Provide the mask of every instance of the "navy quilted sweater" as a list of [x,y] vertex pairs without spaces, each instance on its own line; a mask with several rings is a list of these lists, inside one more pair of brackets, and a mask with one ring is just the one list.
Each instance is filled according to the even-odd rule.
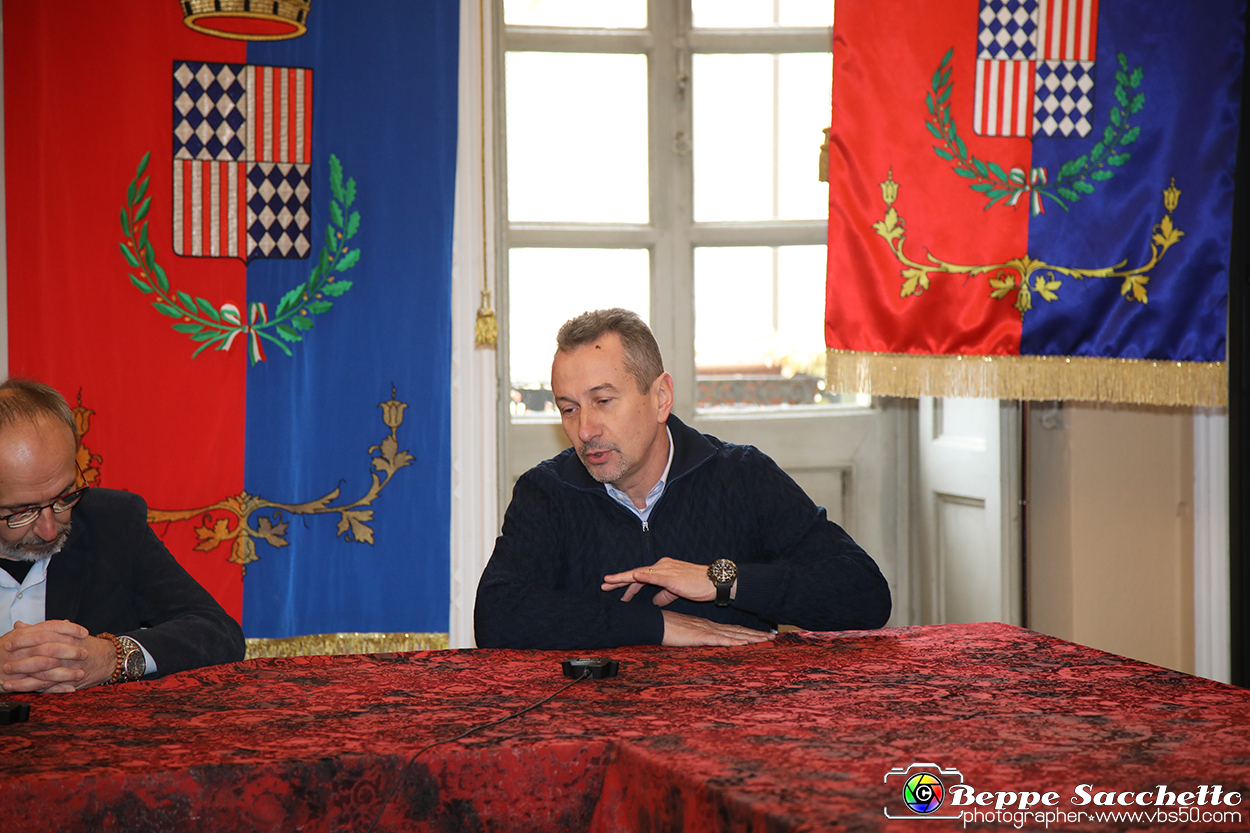
[[[571,650],[662,643],[664,609],[762,630],[785,623],[809,630],[869,629],[884,626],[891,609],[890,589],[873,560],[767,456],[753,447],[730,444],[697,432],[670,415],[675,452],[668,482],[646,525],[595,482],[571,448],[531,469],[518,480],[491,558],[479,584],[474,612],[477,646]],[[729,607],[678,599],[663,609],[650,603],[658,588],[645,588],[626,604],[620,600],[626,590],[601,591],[603,576],[653,563],[663,556],[704,565],[725,557],[738,564],[738,590]]]

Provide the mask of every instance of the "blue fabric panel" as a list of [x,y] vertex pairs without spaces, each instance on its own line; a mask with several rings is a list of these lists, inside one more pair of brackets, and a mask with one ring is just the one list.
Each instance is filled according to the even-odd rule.
[[272,315],[283,293],[308,279],[330,220],[329,154],[340,159],[345,177],[355,179],[361,229],[349,245],[361,249],[359,264],[341,276],[354,285],[319,316],[288,357],[275,345],[264,344],[268,360],[251,366],[248,373],[245,487],[248,492],[293,505],[342,490],[330,505],[345,505],[367,494],[371,481],[370,449],[389,435],[379,404],[394,397],[405,404],[397,445],[414,456],[367,508],[374,544],[351,542],[336,534],[339,514],[280,514],[290,545],[278,549],[260,541],[244,581],[244,629],[249,637],[271,637],[343,631],[444,631],[448,628],[450,480],[450,280],[457,111],[458,3],[453,0],[413,2],[330,2],[314,5],[305,36],[289,41],[248,44],[248,63],[313,68],[312,167],[312,259],[252,261],[247,268],[249,301],[265,301]]
[[1141,132],[1136,141],[1119,147],[1132,157],[1121,166],[1107,166],[1112,178],[1093,182],[1094,192],[1068,204],[1068,212],[1047,200],[1046,213],[1031,218],[1028,254],[1057,266],[1088,268],[1115,266],[1126,260],[1129,269],[1149,263],[1152,232],[1165,214],[1162,192],[1174,180],[1181,193],[1171,221],[1185,234],[1149,273],[1148,303],[1129,302],[1121,294],[1122,279],[1053,276],[1063,281],[1058,300],[1047,302],[1034,295],[1033,309],[1024,316],[1021,354],[1220,361],[1224,360],[1229,249],[1246,3],[1242,0],[1205,0],[1201,3],[1150,2],[1101,2],[1099,8],[1092,131],[1085,139],[1036,137],[1033,146],[1033,166],[1046,168],[1053,183],[1064,163],[1092,153],[1110,124],[1109,111],[1116,102],[1118,54],[1123,53],[1130,71],[1141,66],[1142,84],[1127,95],[1144,94],[1143,108],[1129,119]]

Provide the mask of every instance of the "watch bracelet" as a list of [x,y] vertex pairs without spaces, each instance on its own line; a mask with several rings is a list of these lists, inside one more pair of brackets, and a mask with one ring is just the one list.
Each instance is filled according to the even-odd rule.
[[124,654],[119,639],[113,634],[106,632],[97,633],[97,638],[109,640],[112,643],[115,651],[115,660],[113,672],[109,679],[104,681],[103,684],[108,685],[116,684],[120,679],[124,669]]

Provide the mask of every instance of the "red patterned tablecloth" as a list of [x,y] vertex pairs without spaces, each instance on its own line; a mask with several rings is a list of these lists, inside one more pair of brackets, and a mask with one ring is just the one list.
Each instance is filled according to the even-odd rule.
[[[375,830],[597,830],[772,831],[958,829],[962,822],[917,816],[902,804],[902,777],[889,770],[925,762],[960,774],[942,776],[947,793],[960,780],[981,792],[1059,792],[1056,811],[1177,812],[1178,808],[1076,806],[1069,801],[1080,783],[1094,792],[1184,792],[1217,785],[1248,803],[1193,808],[1169,820],[1023,819],[1023,828],[1217,830],[1250,828],[1250,693],[1004,625],[979,623],[832,634],[788,633],[772,644],[741,648],[675,649],[640,647],[602,652],[622,662],[618,679],[579,683],[533,711],[422,753],[397,780],[409,756],[431,743],[517,711],[563,686],[559,652],[488,650],[256,660],[71,695],[30,696],[30,722],[0,727],[0,831],[366,831],[398,782]],[[981,817],[970,828],[1015,830],[1015,823]],[[1241,823],[1202,818],[1212,812],[1241,812]],[[933,815],[960,812],[948,802]],[[886,819],[887,807],[907,820]]]

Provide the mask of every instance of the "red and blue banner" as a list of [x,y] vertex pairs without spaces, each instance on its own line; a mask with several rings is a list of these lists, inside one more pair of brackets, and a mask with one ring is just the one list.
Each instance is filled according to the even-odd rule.
[[457,106],[458,2],[445,0],[412,3],[320,2],[300,16],[300,37],[251,42],[193,31],[184,21],[184,5],[164,0],[110,4],[70,1],[4,4],[6,202],[10,374],[34,377],[58,387],[76,407],[83,433],[79,456],[91,482],[144,495],[154,527],[181,563],[241,621],[249,638],[347,632],[443,632],[448,627],[450,482],[450,279]]
[[1220,404],[1225,398],[1225,316],[1246,3],[1242,0],[1181,4],[1152,0],[848,0],[838,3],[835,22],[826,334],[833,388],[903,395],[931,394]]

